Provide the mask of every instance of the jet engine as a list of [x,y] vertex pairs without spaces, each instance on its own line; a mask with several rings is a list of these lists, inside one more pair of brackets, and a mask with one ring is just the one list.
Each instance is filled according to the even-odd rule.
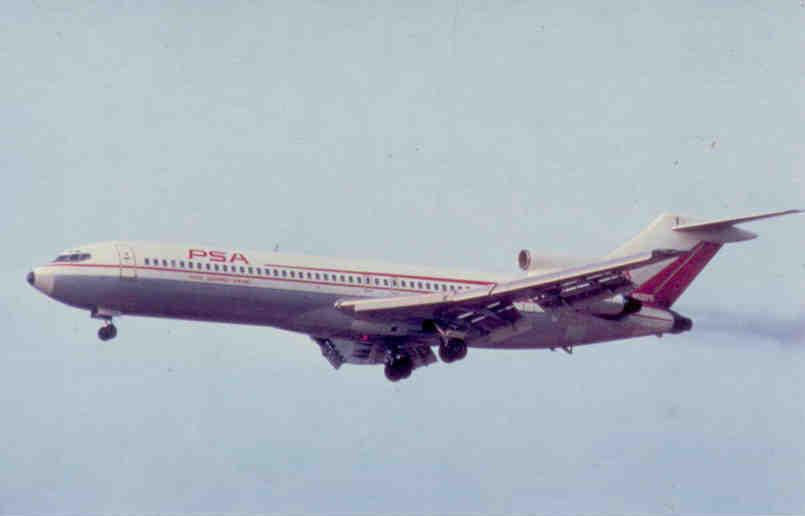
[[592,260],[582,258],[554,255],[540,255],[534,250],[523,249],[518,253],[517,260],[520,269],[529,273],[529,274],[546,273],[552,272],[558,270],[580,266],[591,262]]
[[586,310],[598,317],[609,319],[620,319],[626,316],[640,311],[643,306],[641,302],[631,297],[622,295],[618,295],[611,298],[598,301],[587,306]]

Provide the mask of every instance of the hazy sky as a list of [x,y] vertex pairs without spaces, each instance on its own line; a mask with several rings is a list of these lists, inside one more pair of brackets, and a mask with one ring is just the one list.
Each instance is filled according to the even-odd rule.
[[306,337],[263,328],[123,317],[117,340],[102,344],[96,337],[97,321],[42,296],[23,281],[27,271],[75,244],[121,238],[187,242],[364,258],[503,272],[516,270],[516,252],[523,247],[595,257],[610,251],[664,210],[711,218],[805,205],[805,9],[799,0],[768,2],[613,2],[569,8],[566,2],[449,3],[177,2],[99,2],[76,7],[40,1],[6,4],[0,17],[0,169],[3,175],[0,319],[4,349],[0,359],[0,514],[269,513],[805,514],[805,216],[756,223],[760,239],[725,249],[675,307],[697,323],[692,333],[590,346],[574,353],[472,351],[464,362],[418,369],[408,381],[390,384],[380,368],[346,366],[335,372]]

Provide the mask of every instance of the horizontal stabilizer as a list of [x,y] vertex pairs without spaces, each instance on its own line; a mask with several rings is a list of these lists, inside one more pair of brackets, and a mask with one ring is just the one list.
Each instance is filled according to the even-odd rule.
[[758,220],[803,212],[804,210],[792,209],[783,211],[771,212],[734,218],[721,219],[710,221],[679,225],[672,228],[675,231],[689,231],[712,230],[724,229],[733,225]]

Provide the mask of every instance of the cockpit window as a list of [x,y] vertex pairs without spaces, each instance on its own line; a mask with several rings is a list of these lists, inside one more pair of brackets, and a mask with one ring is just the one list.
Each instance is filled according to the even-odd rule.
[[77,253],[62,254],[56,257],[52,262],[77,262],[89,260],[92,256],[88,253],[84,253],[76,252]]

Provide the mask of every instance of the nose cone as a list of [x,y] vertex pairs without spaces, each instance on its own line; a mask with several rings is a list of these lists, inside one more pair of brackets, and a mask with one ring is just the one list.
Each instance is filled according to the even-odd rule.
[[26,280],[35,288],[48,296],[52,295],[54,288],[54,273],[46,268],[37,268],[33,271],[28,273]]

